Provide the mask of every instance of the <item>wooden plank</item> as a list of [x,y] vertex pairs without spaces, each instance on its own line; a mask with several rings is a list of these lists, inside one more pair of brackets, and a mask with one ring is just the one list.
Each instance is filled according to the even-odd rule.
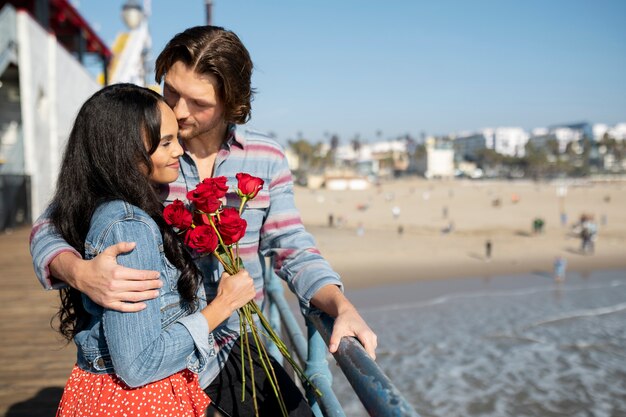
[[54,416],[64,385],[75,362],[75,348],[73,343],[67,344],[50,325],[50,320],[55,313],[58,306],[58,293],[54,291],[45,291],[38,282],[33,271],[32,262],[28,247],[30,228],[21,228],[9,233],[0,234],[0,283],[2,287],[0,294],[0,414],[9,417],[47,417]]

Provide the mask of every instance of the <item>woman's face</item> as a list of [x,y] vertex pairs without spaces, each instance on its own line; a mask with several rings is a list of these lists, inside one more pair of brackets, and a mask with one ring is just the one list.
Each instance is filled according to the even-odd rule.
[[159,107],[161,114],[161,118],[160,143],[150,158],[153,166],[152,172],[149,177],[152,182],[161,184],[174,182],[178,177],[179,173],[179,157],[183,154],[183,150],[178,140],[178,124],[175,116],[172,110],[164,103],[160,102]]

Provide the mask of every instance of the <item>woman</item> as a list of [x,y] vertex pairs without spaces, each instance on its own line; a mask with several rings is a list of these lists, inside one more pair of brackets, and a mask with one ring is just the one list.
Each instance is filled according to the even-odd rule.
[[246,272],[224,277],[216,299],[207,306],[198,270],[178,237],[161,217],[163,209],[156,191],[156,185],[173,182],[179,175],[178,159],[183,152],[177,138],[178,128],[175,116],[159,95],[150,90],[128,84],[117,84],[103,89],[93,95],[80,109],[67,144],[52,204],[51,220],[64,238],[88,260],[109,246],[124,241],[137,242],[134,251],[118,257],[118,263],[128,267],[160,271],[163,285],[158,298],[147,302],[147,308],[137,313],[122,313],[100,307],[75,289],[67,288],[61,291],[61,307],[58,314],[60,332],[77,345],[77,362],[66,385],[57,416],[108,415],[150,415],[203,416],[209,400],[198,384],[197,374],[215,354],[215,344],[209,332],[256,295],[253,282]]

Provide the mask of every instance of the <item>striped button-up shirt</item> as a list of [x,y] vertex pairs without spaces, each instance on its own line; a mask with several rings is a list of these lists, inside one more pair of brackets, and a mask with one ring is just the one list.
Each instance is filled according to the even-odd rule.
[[[234,192],[237,186],[236,173],[244,172],[264,180],[263,188],[254,199],[248,202],[242,216],[247,222],[246,234],[239,242],[239,254],[247,271],[254,280],[257,291],[256,301],[262,306],[264,299],[264,277],[267,257],[272,257],[275,271],[296,295],[304,312],[308,310],[311,298],[322,287],[330,284],[342,287],[339,277],[322,257],[316,247],[313,237],[305,230],[294,202],[292,177],[283,151],[275,141],[263,135],[247,132],[245,136],[238,133],[234,125],[230,125],[227,137],[218,153],[215,161],[214,176],[224,176],[228,179],[229,191],[223,201],[226,206],[239,207],[239,197]],[[75,252],[50,225],[44,214],[35,224],[31,236],[31,250],[36,273],[44,288],[54,288],[62,285],[53,281],[48,268],[50,261],[61,252],[70,251]],[[200,383],[204,388],[215,378],[223,366],[230,350],[239,335],[239,316],[235,313],[217,328],[211,330],[216,342],[216,354],[200,376]],[[186,201],[186,193],[196,187],[201,180],[196,166],[190,154],[186,151],[180,160],[181,172],[176,182],[162,186],[162,196],[165,206],[176,199]],[[224,268],[212,256],[195,259],[203,274],[206,293],[209,302],[215,297],[219,278]]]

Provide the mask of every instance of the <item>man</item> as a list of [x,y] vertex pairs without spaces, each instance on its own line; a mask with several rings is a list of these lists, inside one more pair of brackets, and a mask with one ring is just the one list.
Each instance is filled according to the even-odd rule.
[[[156,60],[156,79],[159,83],[164,77],[164,98],[177,117],[180,137],[185,148],[178,180],[161,190],[165,206],[176,199],[185,200],[187,192],[207,177],[226,176],[230,185],[236,184],[234,177],[237,172],[245,172],[263,179],[266,183],[255,199],[249,202],[243,216],[249,222],[246,234],[240,242],[240,255],[247,271],[254,278],[257,291],[256,301],[262,304],[264,292],[263,283],[264,257],[273,256],[276,273],[287,282],[297,296],[304,313],[313,305],[336,318],[328,349],[334,354],[343,335],[357,337],[371,357],[375,359],[376,336],[343,294],[341,281],[316,249],[312,236],[305,231],[293,200],[293,183],[286,159],[280,147],[270,139],[259,135],[241,135],[235,126],[249,121],[253,92],[251,87],[252,63],[247,50],[235,34],[220,27],[205,26],[191,28],[175,36],[166,46]],[[53,288],[67,284],[76,288],[104,307],[126,312],[134,312],[146,307],[141,301],[156,297],[161,283],[156,272],[131,270],[117,265],[115,256],[133,249],[133,242],[124,243],[108,248],[93,261],[85,261],[52,230],[44,216],[35,223],[31,237],[31,251],[37,274],[44,287]],[[200,382],[221,412],[228,415],[254,415],[250,393],[246,393],[246,402],[241,402],[239,322],[235,314],[220,326],[211,330],[216,342],[216,356],[200,374]],[[310,415],[310,410],[292,381],[279,369],[279,383],[291,415]],[[208,301],[214,298],[222,269],[213,256],[196,259],[203,274]],[[262,415],[279,415],[263,371],[258,364],[254,369]]]

